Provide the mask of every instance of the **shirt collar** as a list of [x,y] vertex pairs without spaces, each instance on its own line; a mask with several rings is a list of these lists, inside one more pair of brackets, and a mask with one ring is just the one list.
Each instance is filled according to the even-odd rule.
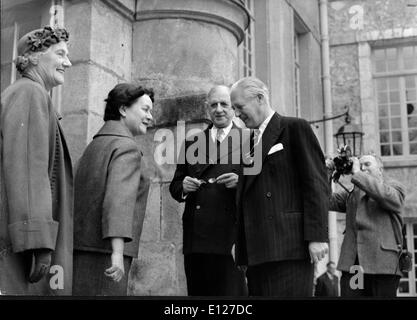
[[259,135],[258,142],[266,128],[269,123],[275,112],[272,109],[267,117],[259,127],[258,129],[259,131]]
[[326,271],[326,273],[329,279],[332,280],[333,280],[334,277],[335,276],[330,273]]
[[[216,141],[217,133],[217,131],[221,128],[218,128],[213,125],[211,129],[210,128],[211,137],[214,142]],[[231,121],[229,125],[226,127],[221,129],[225,130],[224,131],[224,137],[226,137],[229,133],[233,125],[233,121]]]

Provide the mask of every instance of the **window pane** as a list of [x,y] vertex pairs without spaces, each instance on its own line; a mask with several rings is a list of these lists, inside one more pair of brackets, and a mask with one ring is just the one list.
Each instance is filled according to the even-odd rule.
[[411,143],[410,146],[410,154],[417,154],[417,143]]
[[406,90],[406,101],[410,101],[413,102],[417,100],[416,97],[416,90]]
[[400,116],[401,113],[400,106],[399,104],[392,104],[390,107],[391,116]]
[[409,291],[409,285],[408,281],[401,281],[399,285],[399,288],[398,289],[400,293],[408,293]]
[[417,142],[417,130],[413,129],[415,130],[409,130],[409,139],[411,143],[413,142]]
[[[416,237],[417,235],[417,223],[414,223],[413,226],[413,233]],[[417,264],[417,261],[414,262]],[[415,249],[417,250],[416,246]]]
[[415,88],[416,77],[414,76],[405,76],[405,80],[406,88],[412,89]]
[[399,78],[390,78],[389,81],[389,87],[391,91],[398,90],[399,84]]
[[395,71],[399,69],[398,65],[398,61],[396,60],[388,60],[386,61],[387,65],[387,71]]
[[385,61],[375,61],[375,71],[378,72],[385,72],[386,70],[386,66]]
[[379,122],[380,130],[385,130],[389,128],[388,125],[388,119],[380,119]]
[[390,98],[390,102],[395,103],[399,103],[400,101],[399,96],[399,92],[397,91],[390,91],[390,95],[389,93]]
[[379,116],[382,117],[387,117],[388,115],[388,106],[386,105],[379,105]]
[[412,116],[414,117],[408,117],[408,127],[409,129],[413,128],[417,128],[417,116]]
[[389,139],[389,132],[381,132],[380,135],[380,142],[382,143],[386,143],[390,142]]
[[384,79],[377,79],[376,81],[377,85],[377,89],[378,91],[382,91],[387,90],[387,81]]
[[417,115],[416,104],[411,103],[407,103],[407,114],[410,115],[415,115],[413,116]]
[[398,144],[394,144],[396,145],[393,145],[393,151],[394,155],[402,155],[403,153],[402,149],[402,145]]
[[377,49],[379,50],[374,50],[374,52],[376,60],[380,60],[385,59],[385,49]]
[[411,46],[407,46],[403,48],[403,53],[404,57],[410,58],[413,57],[414,53],[413,47]]
[[392,142],[401,142],[402,140],[401,131],[394,131],[390,134],[392,134]]
[[389,48],[387,49],[386,50],[386,55],[387,59],[396,59],[397,57],[397,48]]
[[383,156],[387,156],[391,155],[390,148],[390,146],[388,145],[381,145],[381,155]]
[[401,128],[401,118],[392,118],[391,121],[391,129],[397,129]]
[[415,60],[416,60],[415,58],[411,58],[407,59],[405,57],[404,62],[404,69],[406,70],[413,69],[417,67],[416,64]]
[[379,92],[378,95],[378,103],[383,104],[387,103],[388,101],[388,97],[387,92]]

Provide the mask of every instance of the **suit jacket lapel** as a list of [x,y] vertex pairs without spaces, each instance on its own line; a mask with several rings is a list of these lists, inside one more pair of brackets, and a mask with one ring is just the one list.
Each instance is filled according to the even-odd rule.
[[210,131],[211,126],[210,126],[203,131],[205,142],[205,149],[199,149],[199,152],[203,152],[204,154],[205,159],[205,163],[201,164],[199,164],[199,168],[197,177],[195,178],[200,178],[206,169],[211,165],[213,161],[210,157],[212,145],[213,144],[211,140],[210,133],[209,129]]
[[[272,146],[277,143],[279,138],[285,127],[282,122],[282,119],[276,112],[272,117],[265,130],[261,137],[261,141],[258,143],[262,145],[262,166],[265,161],[269,151]],[[260,175],[254,175],[244,176],[244,191],[248,190],[250,186],[256,179]],[[256,149],[255,152],[256,155]]]

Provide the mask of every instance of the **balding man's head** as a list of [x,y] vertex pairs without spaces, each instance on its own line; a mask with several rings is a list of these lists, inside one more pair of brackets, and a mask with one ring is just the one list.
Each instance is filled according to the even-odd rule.
[[208,92],[207,97],[206,105],[208,109],[209,114],[214,126],[218,128],[223,128],[228,126],[231,122],[234,116],[233,110],[231,106],[230,95],[230,90],[228,86],[222,85],[216,85]]
[[230,88],[228,86],[224,85],[214,85],[210,90],[207,95],[207,102],[211,97],[211,96],[215,94],[221,92],[219,93],[224,93],[229,95],[230,97]]

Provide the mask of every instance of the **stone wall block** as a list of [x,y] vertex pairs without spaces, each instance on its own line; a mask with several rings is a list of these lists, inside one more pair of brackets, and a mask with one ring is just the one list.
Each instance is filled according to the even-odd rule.
[[139,247],[139,258],[133,260],[129,276],[128,295],[143,296],[160,295],[165,296],[178,295],[179,293],[178,289],[176,248],[174,244],[169,243],[151,242],[147,242]]
[[163,183],[161,187],[162,213],[161,230],[161,235],[162,241],[169,241],[178,244],[182,243],[182,216],[184,208],[184,203],[179,204],[176,200],[173,199],[169,191],[169,183]]
[[92,12],[92,16],[91,59],[96,63],[113,71],[119,77],[128,81],[131,79],[132,59],[132,22],[100,1],[93,1]]

